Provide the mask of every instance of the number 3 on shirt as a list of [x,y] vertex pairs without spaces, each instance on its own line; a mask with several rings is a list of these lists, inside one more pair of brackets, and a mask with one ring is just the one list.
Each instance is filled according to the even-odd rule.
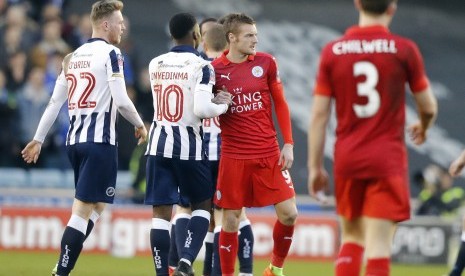
[[353,108],[356,115],[360,118],[366,118],[374,116],[380,108],[380,97],[379,93],[376,89],[376,85],[378,84],[379,76],[378,71],[374,64],[370,62],[363,61],[355,63],[353,67],[354,71],[354,76],[357,77],[363,74],[366,78],[365,81],[357,84],[357,95],[367,97],[368,100],[366,104],[362,105],[357,104],[353,104]]

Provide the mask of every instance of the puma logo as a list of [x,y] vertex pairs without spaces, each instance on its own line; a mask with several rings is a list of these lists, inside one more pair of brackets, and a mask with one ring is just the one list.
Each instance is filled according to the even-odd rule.
[[220,77],[222,78],[226,78],[224,79],[230,80],[230,73],[226,74],[228,75],[221,74]]
[[220,249],[224,249],[228,251],[229,252],[231,252],[231,245],[226,246],[220,245]]

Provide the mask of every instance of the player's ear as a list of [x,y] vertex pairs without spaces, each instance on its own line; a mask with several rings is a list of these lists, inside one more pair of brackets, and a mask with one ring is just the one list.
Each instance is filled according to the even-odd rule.
[[362,9],[361,3],[360,0],[353,0],[354,2],[354,4],[357,10],[361,11]]
[[392,1],[389,5],[387,10],[386,12],[389,16],[393,16],[395,13],[397,9],[397,1]]

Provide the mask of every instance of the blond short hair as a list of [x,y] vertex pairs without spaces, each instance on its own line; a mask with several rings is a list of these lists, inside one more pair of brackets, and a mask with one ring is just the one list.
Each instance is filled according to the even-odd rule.
[[96,2],[92,5],[91,16],[90,14],[91,22],[94,24],[103,18],[104,18],[110,15],[115,11],[120,11],[122,10],[124,5],[121,1],[117,0],[103,0]]

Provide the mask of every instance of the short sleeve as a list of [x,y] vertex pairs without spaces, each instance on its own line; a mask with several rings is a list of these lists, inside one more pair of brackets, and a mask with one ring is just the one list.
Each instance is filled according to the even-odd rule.
[[314,94],[318,95],[327,96],[332,96],[332,92],[330,78],[330,65],[329,61],[330,53],[329,51],[330,47],[326,46],[323,50],[321,54],[320,59],[318,71],[316,77],[314,89]]
[[413,93],[419,92],[425,90],[429,85],[429,81],[426,75],[423,59],[421,54],[417,46],[413,41],[409,41],[410,46],[409,48],[409,52],[407,55],[408,77],[408,81],[410,88]]

